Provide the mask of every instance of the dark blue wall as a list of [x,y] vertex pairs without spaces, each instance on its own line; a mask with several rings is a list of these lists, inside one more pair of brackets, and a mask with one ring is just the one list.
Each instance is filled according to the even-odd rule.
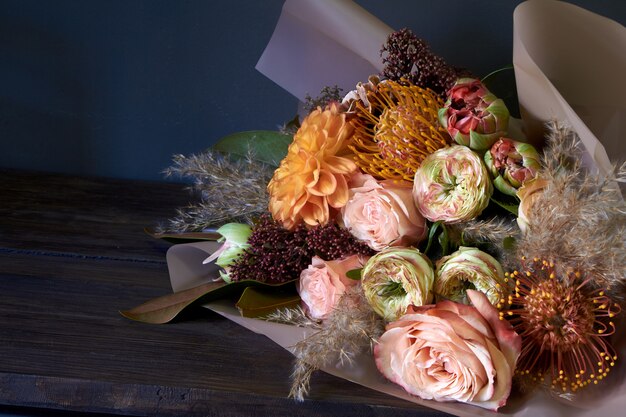
[[[224,135],[241,130],[272,129],[295,114],[297,100],[253,69],[279,18],[283,1],[221,0],[58,0],[52,1],[0,0],[0,166],[102,176],[159,180],[163,169],[169,165],[172,154],[199,152]],[[455,64],[466,66],[479,75],[511,63],[512,13],[519,0],[465,1],[356,0],[360,4],[394,28],[409,27],[432,44],[433,49]],[[577,0],[572,2],[625,23],[626,19],[626,1]]]

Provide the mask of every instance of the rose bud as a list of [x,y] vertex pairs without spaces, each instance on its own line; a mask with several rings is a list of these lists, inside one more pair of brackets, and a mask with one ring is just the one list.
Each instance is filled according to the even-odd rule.
[[507,138],[501,138],[493,144],[489,151],[485,153],[484,160],[486,165],[492,176],[494,186],[501,192],[508,195],[515,196],[519,187],[525,182],[535,177],[540,167],[540,156],[534,147],[527,143],[518,142]]
[[348,278],[346,275],[348,271],[362,267],[366,259],[357,255],[353,255],[344,259],[329,261],[325,261],[316,256],[312,258],[312,263],[307,269],[301,272],[300,279],[297,285],[299,294],[304,305],[304,309],[311,318],[319,320],[325,319],[335,306],[348,287],[358,285],[359,281]]
[[362,285],[366,299],[375,312],[387,321],[395,320],[406,312],[407,308],[412,305],[419,306],[430,303],[433,298],[432,291],[434,276],[432,265],[428,258],[418,250],[414,248],[388,248],[370,258],[363,268],[362,275]]
[[445,127],[452,138],[459,144],[467,146],[475,150],[486,150],[499,138],[505,135],[508,129],[509,112],[503,101],[494,95],[477,79],[463,78],[458,80],[448,93],[448,98],[443,108],[439,109],[438,116],[441,125]]
[[520,200],[518,211],[517,223],[522,233],[525,234],[528,230],[530,222],[531,223],[530,219],[532,218],[532,210],[535,203],[542,194],[544,189],[549,185],[549,180],[537,177],[524,183],[517,192],[517,195]]
[[464,146],[455,145],[450,147],[437,150],[426,158],[416,172],[414,183],[413,194],[417,207],[424,217],[433,222],[440,221],[448,223],[460,223],[475,218],[486,208],[489,203],[493,190],[489,174],[480,157],[470,149]]
[[521,349],[521,338],[507,321],[499,319],[498,312],[482,293],[469,290],[468,296],[473,305],[469,306],[445,300],[434,305],[413,308],[413,312],[388,325],[386,331],[374,346],[374,354],[377,367],[386,378],[401,386],[409,393],[423,399],[441,401],[459,401],[495,411],[505,404],[511,390],[512,378]]
[[359,173],[354,175],[349,182],[349,201],[342,209],[342,217],[343,225],[358,239],[364,242],[374,250],[379,251],[389,246],[406,246],[419,243],[425,238],[427,232],[426,221],[414,205],[412,194],[412,184],[408,182],[387,180],[378,182],[373,176]]
[[434,291],[438,299],[447,299],[464,304],[468,304],[467,290],[476,290],[485,294],[491,304],[499,308],[503,307],[504,300],[509,294],[505,280],[504,272],[499,262],[490,255],[476,248],[468,247],[460,247],[459,250],[438,260],[436,264],[436,277]]
[[247,242],[252,233],[251,227],[247,224],[235,223],[229,223],[220,227],[217,231],[222,237],[217,242],[223,242],[222,246],[202,262],[205,264],[215,261],[215,264],[223,268],[224,272],[220,271],[221,278],[227,282],[231,282],[228,273],[229,268],[242,253],[250,246]]

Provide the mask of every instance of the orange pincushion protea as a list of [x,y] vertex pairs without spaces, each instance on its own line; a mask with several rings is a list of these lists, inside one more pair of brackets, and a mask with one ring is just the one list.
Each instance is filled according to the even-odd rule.
[[391,179],[412,181],[416,171],[424,158],[436,150],[448,146],[451,140],[446,130],[439,123],[437,113],[444,103],[438,96],[428,89],[423,89],[414,85],[406,85],[387,80],[380,83],[371,91],[367,91],[368,109],[359,100],[355,103],[358,120],[351,149],[356,153],[355,162],[362,170],[379,179]]
[[348,202],[348,177],[358,169],[347,146],[352,139],[354,127],[336,102],[323,110],[319,108],[308,115],[295,135],[287,155],[282,161],[268,185],[268,191],[270,196],[269,209],[274,219],[282,223],[285,228],[291,229],[303,222],[309,226],[328,224],[331,210],[343,207]]

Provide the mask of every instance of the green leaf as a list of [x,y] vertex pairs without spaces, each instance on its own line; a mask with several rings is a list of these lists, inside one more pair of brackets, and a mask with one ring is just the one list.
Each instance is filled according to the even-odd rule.
[[502,208],[518,217],[518,212],[519,204],[505,202],[492,196],[490,200]]
[[437,221],[430,226],[427,245],[423,253],[428,253],[428,252],[431,247],[433,240],[434,237],[439,227],[442,226],[443,222],[441,221]]
[[134,320],[146,323],[159,324],[167,323],[173,319],[184,310],[192,306],[220,299],[232,297],[239,297],[247,287],[256,287],[271,288],[275,291],[294,294],[296,293],[295,284],[295,280],[279,284],[269,284],[251,280],[244,280],[228,283],[221,281],[208,283],[186,290],[152,299],[134,308],[119,312],[125,317]]
[[447,228],[446,228],[444,223],[440,226],[442,227],[442,231],[438,238],[438,241],[442,249],[442,256],[447,256],[450,252],[450,240],[448,234]]
[[362,268],[357,268],[359,269],[354,269],[347,271],[346,276],[348,278],[354,280],[361,280]]
[[286,156],[288,147],[292,141],[292,136],[283,134],[275,131],[248,131],[231,134],[219,140],[212,148],[218,151],[242,157],[246,156],[251,152],[254,159],[258,161],[266,163],[273,166],[278,166],[281,160]]
[[279,309],[284,308],[292,308],[298,306],[301,300],[298,294],[291,292],[275,291],[275,289],[271,289],[260,287],[246,287],[236,305],[243,317],[254,318],[258,318],[266,316]]
[[513,249],[514,248],[516,243],[516,239],[514,237],[510,236],[509,236],[504,239],[503,240],[503,245],[504,249],[509,250]]

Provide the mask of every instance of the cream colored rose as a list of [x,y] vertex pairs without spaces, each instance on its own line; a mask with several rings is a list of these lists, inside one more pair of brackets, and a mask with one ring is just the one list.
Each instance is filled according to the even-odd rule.
[[467,289],[475,289],[485,294],[493,305],[499,307],[500,300],[506,297],[509,292],[502,267],[496,259],[487,253],[475,248],[462,246],[455,252],[436,261],[436,275],[434,291],[438,299],[446,299],[465,304],[469,304],[466,293]]
[[366,259],[356,254],[341,260],[325,261],[317,256],[313,257],[311,265],[305,270],[301,272],[300,279],[298,285],[298,291],[304,305],[305,309],[311,318],[322,320],[330,313],[346,290],[348,288],[359,284],[359,281],[347,278],[346,273],[351,270],[361,268],[366,260]]
[[386,331],[379,339],[374,350],[377,367],[388,379],[400,385],[408,392],[421,398],[439,401],[460,401],[495,411],[505,404],[510,393],[514,369],[521,350],[521,339],[508,322],[500,320],[497,311],[482,293],[471,290],[467,293],[474,306],[468,306],[450,301],[444,301],[433,305],[413,308],[413,312],[388,325]]
[[388,180],[379,182],[370,175],[358,173],[351,177],[348,202],[342,209],[342,218],[344,226],[358,239],[363,241],[374,250],[379,251],[389,246],[407,246],[417,244],[425,238],[427,232],[426,221],[414,205],[412,194],[412,184],[408,182]]
[[387,321],[394,321],[404,314],[411,305],[422,306],[431,303],[433,299],[434,270],[428,257],[415,248],[392,247],[380,252],[370,258],[365,265],[362,271],[362,287],[366,299],[374,311]]
[[523,234],[527,232],[533,205],[541,195],[543,191],[548,185],[550,181],[540,178],[536,178],[524,183],[521,188],[518,188],[517,195],[520,200],[517,222],[519,227]]

